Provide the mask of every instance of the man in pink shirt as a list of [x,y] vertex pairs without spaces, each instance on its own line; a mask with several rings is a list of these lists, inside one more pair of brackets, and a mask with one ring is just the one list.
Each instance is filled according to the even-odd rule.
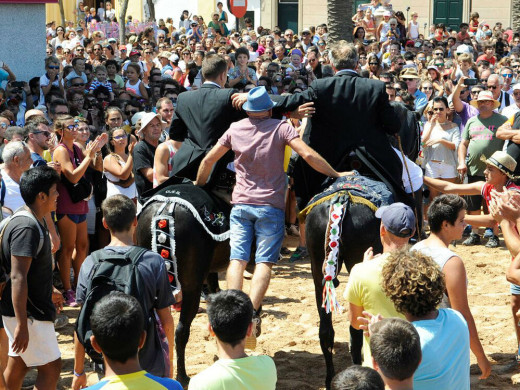
[[287,144],[312,167],[322,174],[332,177],[346,176],[348,172],[338,173],[315,151],[303,142],[294,128],[286,122],[271,118],[273,104],[264,86],[252,88],[243,107],[249,117],[233,123],[203,160],[199,168],[195,185],[205,185],[213,165],[231,149],[235,154],[234,165],[236,173],[236,183],[232,196],[232,209],[230,219],[231,236],[230,241],[231,249],[230,264],[227,271],[227,289],[242,289],[243,273],[250,258],[252,242],[256,238],[256,247],[255,258],[256,266],[251,285],[250,296],[254,309],[253,321],[255,325],[254,337],[261,334],[260,321],[261,304],[270,282],[271,268],[277,262],[284,235],[284,221],[286,178],[283,167],[284,149]]

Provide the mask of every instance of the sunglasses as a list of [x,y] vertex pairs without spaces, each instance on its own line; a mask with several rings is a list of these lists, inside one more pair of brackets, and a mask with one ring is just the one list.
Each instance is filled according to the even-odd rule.
[[433,108],[433,111],[435,112],[439,111],[437,112],[441,112],[445,110],[445,108]]
[[71,84],[71,87],[84,87],[85,85],[85,83],[79,83],[75,84]]
[[53,66],[49,65],[48,68],[49,69],[58,70],[61,68],[58,66]]
[[432,111],[428,111],[427,114],[429,115],[433,115],[434,112]]
[[493,90],[498,88],[498,86],[488,86],[489,89],[493,89]]
[[501,76],[505,78],[512,78],[513,76],[513,74],[502,74]]
[[423,87],[422,90],[433,90],[433,87]]
[[117,136],[114,136],[112,139],[117,141],[122,140],[127,138],[127,136],[125,135],[121,135]]
[[379,63],[371,62],[373,63],[369,63],[369,65],[379,65]]
[[0,127],[4,129],[5,129],[9,126],[8,125],[4,123],[0,123]]
[[469,92],[473,95],[477,95],[482,91],[480,90],[476,90]]
[[440,67],[444,67],[444,63],[436,63],[435,66]]
[[76,129],[77,125],[70,125],[65,127],[67,128],[65,129],[69,129],[67,130],[72,131]]

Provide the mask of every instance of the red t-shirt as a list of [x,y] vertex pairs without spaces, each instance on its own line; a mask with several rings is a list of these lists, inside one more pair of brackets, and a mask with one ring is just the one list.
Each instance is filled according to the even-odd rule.
[[484,54],[480,56],[479,56],[476,61],[477,63],[482,60],[485,60],[489,62],[490,64],[495,65],[496,61],[496,59],[493,55],[491,58],[489,58]]
[[[489,207],[489,203],[491,199],[491,190],[493,190],[494,186],[490,184],[487,183],[486,182],[482,188],[481,194],[485,200],[486,202],[487,207]],[[520,186],[517,185],[510,181],[508,181],[505,186],[507,190],[513,189],[512,190],[520,192]]]

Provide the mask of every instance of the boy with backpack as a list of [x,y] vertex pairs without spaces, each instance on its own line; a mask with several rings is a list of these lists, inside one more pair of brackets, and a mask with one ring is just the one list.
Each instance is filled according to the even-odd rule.
[[87,389],[121,389],[178,390],[182,390],[181,384],[172,379],[153,376],[142,369],[138,357],[138,350],[143,347],[147,336],[143,325],[145,320],[139,301],[134,297],[118,292],[114,292],[102,298],[95,305],[90,320],[93,334],[90,339],[93,347],[98,352],[103,354],[106,371],[106,377],[97,384]]
[[[82,306],[76,325],[75,340],[75,354],[73,388],[78,389],[86,385],[84,363],[86,351],[94,362],[99,364],[103,362],[101,355],[93,349],[90,340],[92,329],[90,322],[90,316],[96,303],[102,298],[116,290],[135,297],[142,307],[147,335],[144,345],[139,351],[139,361],[142,368],[153,375],[161,377],[170,377],[173,373],[173,353],[174,337],[173,320],[169,307],[175,303],[163,259],[154,252],[133,246],[134,232],[137,224],[136,209],[132,200],[123,195],[115,195],[102,202],[103,226],[110,231],[111,241],[108,246],[89,255],[82,265],[78,279],[76,299]],[[168,346],[164,341],[162,329],[166,335]]]
[[57,185],[60,179],[55,170],[46,166],[40,166],[29,170],[23,173],[20,180],[20,193],[26,205],[19,209],[1,225],[0,278],[0,309],[5,330],[9,339],[9,357],[4,376],[8,389],[21,389],[26,372],[35,367],[38,371],[35,388],[42,389],[56,388],[61,368],[61,356],[54,328],[56,313],[53,297],[52,273],[53,263],[50,237],[43,217],[55,210],[58,196]]

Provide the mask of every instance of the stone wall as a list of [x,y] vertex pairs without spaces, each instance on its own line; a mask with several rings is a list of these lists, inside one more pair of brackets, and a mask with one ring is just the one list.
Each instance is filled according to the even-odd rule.
[[2,4],[0,14],[0,35],[1,39],[0,50],[0,60],[6,62],[16,76],[18,81],[29,81],[31,77],[40,76],[44,73],[44,61],[46,54],[46,13],[44,4]]

